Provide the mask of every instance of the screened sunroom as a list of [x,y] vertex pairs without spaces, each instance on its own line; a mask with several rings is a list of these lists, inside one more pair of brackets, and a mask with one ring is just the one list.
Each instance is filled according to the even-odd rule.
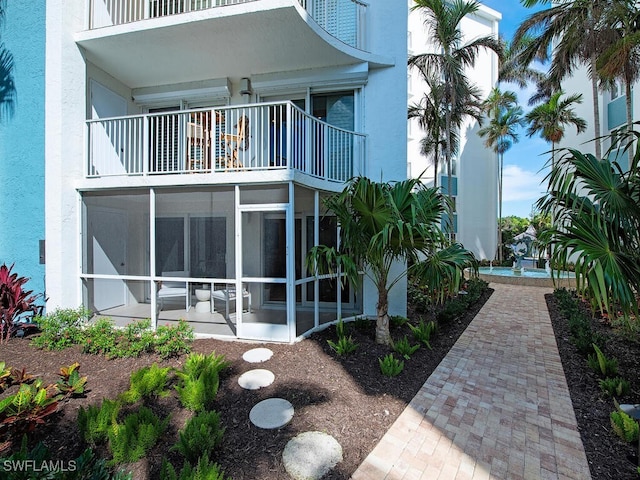
[[153,326],[187,320],[197,335],[289,342],[329,322],[362,314],[362,293],[347,285],[340,289],[336,277],[315,277],[304,267],[307,251],[315,244],[336,245],[338,229],[335,219],[322,211],[322,197],[327,194],[289,181],[277,184],[221,185],[158,187],[81,192],[82,212],[82,303],[97,315],[112,318],[117,325],[125,325],[133,320],[150,318]]

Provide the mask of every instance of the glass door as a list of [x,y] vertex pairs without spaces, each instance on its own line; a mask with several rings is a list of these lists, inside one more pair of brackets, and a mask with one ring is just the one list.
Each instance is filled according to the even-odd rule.
[[[242,314],[236,316],[238,336],[242,338],[278,341],[291,341],[292,337],[289,318],[295,314],[288,311],[293,309],[295,298],[290,299],[294,276],[292,260],[290,253],[293,249],[293,225],[289,225],[289,207],[284,205],[252,205],[241,209],[240,235],[241,251],[239,265],[242,291],[245,297],[240,302],[240,297],[236,296],[236,311],[242,310]],[[236,283],[235,292],[241,287]],[[249,300],[252,306],[246,305]]]

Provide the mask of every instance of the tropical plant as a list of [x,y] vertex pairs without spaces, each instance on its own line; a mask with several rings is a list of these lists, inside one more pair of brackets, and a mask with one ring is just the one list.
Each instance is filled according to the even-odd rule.
[[608,358],[594,342],[593,347],[595,353],[588,356],[588,363],[591,369],[600,374],[606,378],[615,376],[618,371],[618,361],[614,358]]
[[220,424],[220,415],[215,411],[211,411],[200,413],[188,420],[183,430],[179,431],[179,440],[172,449],[182,454],[187,461],[192,464],[197,463],[198,459],[204,455],[210,455],[214,452],[215,448],[221,444],[225,429]]
[[[437,78],[441,78],[444,84],[445,126],[445,153],[448,172],[448,194],[452,196],[452,160],[454,152],[451,135],[455,128],[459,128],[464,117],[463,111],[469,109],[469,105],[478,104],[478,90],[470,84],[465,70],[473,67],[480,50],[490,50],[496,52],[501,58],[503,46],[497,37],[489,36],[477,37],[465,44],[460,25],[462,19],[477,12],[480,5],[477,1],[455,0],[416,0],[412,10],[418,10],[424,14],[425,18],[424,24],[428,31],[434,52],[414,55],[409,58],[409,65],[423,71],[423,76],[432,75]],[[477,108],[477,120],[481,120],[480,108]]]
[[66,396],[79,396],[84,394],[87,377],[80,377],[79,370],[80,364],[76,362],[66,367],[61,367],[59,371],[60,380],[55,384],[59,392]]
[[599,385],[602,391],[607,395],[614,397],[619,397],[624,396],[628,394],[630,390],[630,383],[625,379],[621,377],[617,377],[613,378],[607,378],[599,380]]
[[37,295],[32,295],[32,290],[25,290],[23,287],[29,279],[25,277],[21,277],[16,273],[12,272],[14,264],[9,267],[4,263],[0,267],[0,344],[7,341],[13,332],[14,326],[14,322],[21,316],[28,313],[35,314],[39,311],[35,303],[38,297]]
[[163,459],[160,475],[160,480],[225,480],[224,474],[220,466],[216,463],[212,463],[209,458],[206,454],[199,458],[195,467],[187,461],[178,475],[172,464]]
[[517,106],[517,97],[515,92],[509,91],[502,92],[499,88],[495,87],[483,104],[489,119],[489,125],[479,130],[478,135],[485,138],[485,146],[494,150],[498,157],[498,260],[502,260],[502,212],[503,178],[504,155],[518,139],[517,129],[523,124],[523,112],[521,107]]
[[337,342],[331,340],[327,340],[327,342],[331,348],[337,355],[342,356],[347,355],[354,352],[358,348],[358,344],[354,342],[352,336],[339,336]]
[[[630,160],[628,170],[623,170],[618,163],[606,159],[600,160],[590,154],[584,154],[574,149],[568,149],[548,176],[548,194],[537,203],[543,212],[556,215],[557,223],[549,231],[546,241],[551,247],[551,261],[560,269],[567,269],[570,263],[574,264],[577,291],[591,301],[592,307],[607,312],[619,311],[626,317],[638,313],[637,294],[640,290],[640,187],[639,156],[637,151]],[[632,135],[636,139],[640,133],[634,132],[613,136],[613,148],[617,148],[616,141],[625,142],[625,135]]]
[[574,104],[582,102],[582,94],[575,94],[562,98],[564,92],[560,90],[551,95],[547,102],[537,106],[525,115],[525,119],[529,124],[527,135],[530,137],[538,133],[546,141],[552,143],[551,158],[551,167],[553,168],[555,164],[555,151],[557,143],[561,141],[565,133],[565,126],[571,124],[575,126],[578,133],[583,133],[586,129],[586,122],[575,114],[573,107]]
[[335,214],[340,226],[340,248],[319,245],[312,248],[307,255],[306,264],[308,270],[316,275],[342,273],[338,276],[341,285],[345,278],[354,286],[361,281],[360,272],[371,279],[378,292],[376,334],[376,342],[389,345],[391,341],[389,329],[388,298],[390,289],[407,274],[407,270],[402,270],[395,278],[390,278],[392,266],[398,262],[407,262],[414,268],[419,265],[420,255],[424,255],[427,259],[437,255],[438,260],[462,272],[474,255],[458,246],[440,250],[447,242],[439,227],[440,218],[444,210],[445,198],[436,188],[427,188],[417,178],[395,183],[376,183],[364,177],[356,177],[350,181],[342,192],[326,197],[324,204],[329,212]]
[[180,381],[175,387],[182,405],[186,408],[193,411],[199,412],[210,406],[217,394],[219,385],[219,373],[229,365],[222,355],[217,355],[213,351],[210,355],[196,354],[189,355],[182,370],[175,372]]
[[639,425],[635,420],[619,408],[616,402],[616,410],[610,413],[610,419],[613,430],[620,438],[629,443],[637,441],[639,434]]
[[118,423],[108,430],[109,447],[113,456],[112,464],[132,463],[145,456],[148,451],[155,445],[162,434],[166,430],[169,420],[169,416],[162,420],[150,409],[143,406],[137,411],[126,416],[123,423]]
[[[13,55],[6,49],[4,44],[0,40],[0,123],[4,117],[11,117],[15,111],[16,95],[16,90],[13,75],[14,63]],[[0,0],[0,28],[3,25],[5,17],[5,0]]]
[[77,418],[78,422],[78,427],[86,442],[90,444],[95,445],[108,440],[108,433],[117,423],[117,418],[121,408],[121,402],[107,399],[104,399],[99,407],[95,405],[89,405],[86,410],[82,407],[79,409]]
[[161,368],[155,363],[150,366],[143,367],[131,374],[130,379],[130,388],[119,397],[126,403],[134,403],[143,398],[152,397],[166,397],[170,392],[166,389],[169,379],[168,377],[171,367]]
[[378,359],[382,374],[389,377],[394,377],[400,374],[404,367],[404,362],[394,357],[393,354],[389,354],[382,358]]
[[409,326],[416,340],[424,344],[427,348],[432,349],[430,342],[432,334],[437,330],[437,326],[434,321],[430,321],[425,323],[422,319],[419,324],[416,326],[409,324]]
[[546,82],[554,92],[559,89],[561,81],[572,74],[577,65],[586,65],[591,82],[593,109],[594,113],[595,151],[597,157],[601,158],[601,133],[598,89],[602,79],[597,67],[597,60],[604,46],[611,42],[611,35],[605,35],[602,29],[602,18],[605,11],[610,8],[607,0],[562,0],[553,2],[549,0],[522,0],[523,5],[530,7],[537,5],[550,5],[550,7],[534,13],[524,20],[514,34],[513,42],[521,47],[518,56],[518,64],[529,65],[535,60],[546,62],[551,57],[551,64]]
[[411,355],[412,355],[420,348],[420,344],[411,345],[406,335],[403,338],[393,343],[393,348],[395,352],[402,356],[407,360],[409,360]]
[[[533,37],[524,37],[516,43],[511,42],[500,39],[503,43],[503,56],[500,62],[498,77],[500,83],[511,83],[517,85],[520,89],[524,89],[528,87],[531,82],[539,86],[544,84],[547,77],[545,73],[530,66],[530,64],[525,64],[521,61],[520,56],[523,49],[533,41]],[[539,99],[535,93],[528,101],[530,106],[538,102]]]
[[81,342],[85,336],[84,329],[92,312],[82,307],[75,309],[57,309],[45,315],[37,315],[34,320],[40,330],[40,334],[32,339],[31,344],[38,348],[42,348],[48,350],[61,350]]

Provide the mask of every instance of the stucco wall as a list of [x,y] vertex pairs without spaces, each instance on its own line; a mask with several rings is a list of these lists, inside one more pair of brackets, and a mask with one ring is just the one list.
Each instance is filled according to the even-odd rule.
[[45,237],[44,226],[45,221],[44,210],[44,120],[45,2],[41,0],[33,2],[7,1],[4,27],[0,32],[0,36],[6,47],[13,55],[15,64],[14,77],[17,93],[17,104],[13,118],[5,118],[0,124],[0,225],[0,263],[15,264],[14,272],[31,279],[25,286],[41,294],[45,288],[45,267],[39,263],[39,241]]

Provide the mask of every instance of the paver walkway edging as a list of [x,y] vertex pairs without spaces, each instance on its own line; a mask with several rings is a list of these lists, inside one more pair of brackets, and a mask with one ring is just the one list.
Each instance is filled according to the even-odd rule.
[[544,296],[550,289],[544,288],[491,284],[494,293],[408,406],[353,475],[352,480],[478,480],[482,479],[529,480],[548,479],[587,480],[591,478],[584,449],[581,441]]

